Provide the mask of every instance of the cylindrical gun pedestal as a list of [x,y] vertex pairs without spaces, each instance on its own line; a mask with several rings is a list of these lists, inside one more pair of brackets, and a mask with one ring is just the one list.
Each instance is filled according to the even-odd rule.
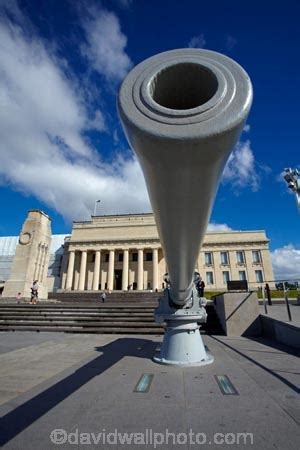
[[154,356],[154,361],[161,364],[183,366],[199,366],[212,363],[215,359],[206,350],[200,334],[200,327],[196,321],[197,317],[194,318],[195,322],[191,322],[191,317],[187,320],[172,320],[167,320],[167,323],[164,337],[159,354]]
[[190,303],[183,308],[177,308],[172,305],[168,288],[164,292],[164,296],[160,299],[160,303],[158,307],[155,311],[155,318],[158,323],[166,322],[164,338],[159,353],[154,356],[154,361],[162,364],[182,366],[199,366],[212,363],[214,359],[205,349],[200,332],[201,323],[205,323],[207,319],[207,314],[205,308],[200,305],[201,300],[199,297],[195,288],[193,288]]

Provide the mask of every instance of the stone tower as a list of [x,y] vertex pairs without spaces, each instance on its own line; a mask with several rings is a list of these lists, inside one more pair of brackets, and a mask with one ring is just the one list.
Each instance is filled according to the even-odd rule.
[[39,299],[46,300],[48,296],[47,279],[51,239],[51,220],[48,215],[41,211],[37,210],[29,210],[28,215],[24,223],[19,237],[19,241],[16,250],[9,280],[5,284],[3,293],[3,297],[15,297],[18,292],[21,292],[24,298],[29,298],[31,293],[30,289],[34,280],[38,280],[39,288]]

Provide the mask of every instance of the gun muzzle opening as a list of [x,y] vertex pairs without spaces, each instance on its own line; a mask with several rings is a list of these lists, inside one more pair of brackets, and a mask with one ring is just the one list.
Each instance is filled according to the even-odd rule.
[[161,70],[153,77],[149,85],[149,93],[153,100],[159,105],[166,108],[176,110],[187,110],[199,107],[209,101],[216,93],[218,89],[218,80],[215,74],[207,67],[201,64],[185,62],[172,65]]

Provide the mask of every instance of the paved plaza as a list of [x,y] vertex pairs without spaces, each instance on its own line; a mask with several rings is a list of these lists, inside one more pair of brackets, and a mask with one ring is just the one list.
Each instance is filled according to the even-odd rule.
[[265,312],[263,304],[259,306],[260,310],[260,314],[265,315],[268,317],[285,322],[297,327],[300,327],[300,305],[290,302],[290,310],[292,321],[289,321],[289,319],[286,304],[277,304],[273,301],[273,305],[266,305],[267,309],[267,315]]
[[[0,390],[2,423],[1,442],[6,449],[99,448],[151,448],[172,449],[213,448],[298,449],[300,440],[299,377],[300,370],[299,355],[296,351],[264,339],[254,340],[239,338],[204,336],[205,343],[215,358],[214,364],[196,368],[178,368],[154,364],[151,359],[163,338],[156,336],[126,336],[50,333],[16,332],[3,332],[0,336]],[[239,395],[223,395],[215,375],[227,375]],[[143,374],[153,375],[151,384],[145,392],[134,392]],[[125,432],[130,440],[123,442]]]

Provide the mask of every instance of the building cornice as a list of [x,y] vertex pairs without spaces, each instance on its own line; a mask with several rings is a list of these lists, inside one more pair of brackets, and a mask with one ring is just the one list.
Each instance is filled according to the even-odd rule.
[[225,241],[221,242],[206,241],[202,244],[202,248],[205,247],[222,247],[226,246],[226,247],[230,246],[234,247],[247,246],[252,246],[258,245],[256,246],[268,245],[269,241],[270,240],[259,240],[255,240],[232,241]]
[[161,246],[159,239],[136,239],[132,239],[129,241],[126,239],[122,240],[122,239],[111,240],[107,239],[103,240],[88,240],[68,241],[68,247],[69,251],[77,251],[90,250],[92,251],[97,250],[116,249],[120,248],[120,250],[128,249],[149,248],[153,249],[155,248],[159,249]]

